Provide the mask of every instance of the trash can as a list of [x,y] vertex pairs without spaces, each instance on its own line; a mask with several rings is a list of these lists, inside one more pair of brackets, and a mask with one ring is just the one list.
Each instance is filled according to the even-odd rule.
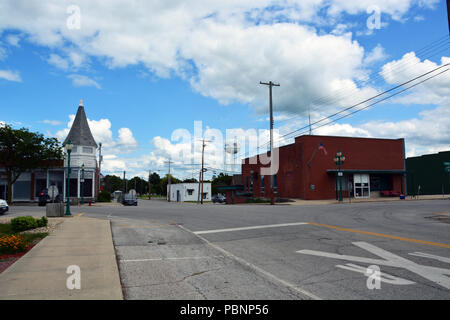
[[60,202],[61,203],[48,203],[46,206],[46,216],[49,217],[60,217],[64,216],[64,203]]

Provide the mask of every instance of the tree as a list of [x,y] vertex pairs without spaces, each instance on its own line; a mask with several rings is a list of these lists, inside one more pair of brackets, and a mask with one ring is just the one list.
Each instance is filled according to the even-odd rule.
[[162,194],[161,179],[158,173],[154,172],[153,172],[150,177],[151,189],[151,193],[156,194]]
[[[167,195],[167,191],[168,179],[169,174],[165,174],[167,175],[165,177],[161,179],[161,186],[162,190],[161,190],[163,195]],[[181,180],[178,179],[171,175],[170,174],[171,180],[171,184],[174,184],[181,183]]]
[[230,186],[232,182],[232,176],[223,174],[224,173],[221,173],[217,176],[214,175],[212,178],[212,194],[217,194],[219,190],[218,189],[217,187],[220,186]]
[[183,183],[198,183],[198,180],[194,178],[187,178],[189,179],[185,179],[184,178]]
[[63,159],[63,150],[56,138],[45,138],[43,134],[31,132],[27,128],[15,129],[6,124],[0,127],[0,166],[4,167],[6,172],[8,187],[8,203],[11,203],[12,197],[12,186],[17,180],[23,172],[33,169],[52,166],[52,161]]
[[114,175],[107,175],[102,179],[103,187],[104,189],[109,192],[112,193],[115,191],[124,189],[123,188],[124,184],[123,180],[119,177]]

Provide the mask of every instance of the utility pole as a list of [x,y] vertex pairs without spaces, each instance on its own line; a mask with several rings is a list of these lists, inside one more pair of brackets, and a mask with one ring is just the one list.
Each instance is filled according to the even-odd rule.
[[148,199],[151,200],[151,171],[149,170],[148,186]]
[[170,159],[168,162],[168,187],[169,185],[168,192],[168,202],[171,202],[171,181],[170,168],[170,164],[172,163]]
[[123,174],[124,186],[125,184],[124,189],[124,193],[125,195],[127,191],[126,188],[126,177],[125,179],[126,175],[126,171],[124,171]]
[[274,176],[272,171],[273,165],[273,114],[272,93],[272,87],[275,86],[280,86],[280,84],[276,84],[271,81],[268,82],[270,83],[260,82],[261,85],[268,85],[269,87],[269,93],[270,113],[270,150],[271,156],[270,154],[271,160],[271,180],[270,178],[271,186],[271,205],[274,205],[274,193],[273,189],[274,183]]
[[202,163],[200,176],[201,182],[201,190],[200,201],[202,205],[203,203],[203,190],[204,172],[204,151],[206,144],[206,142],[212,142],[208,140],[203,139],[199,141],[202,141]]
[[447,7],[447,11],[448,21],[449,33],[450,35],[450,0],[448,0],[446,1]]

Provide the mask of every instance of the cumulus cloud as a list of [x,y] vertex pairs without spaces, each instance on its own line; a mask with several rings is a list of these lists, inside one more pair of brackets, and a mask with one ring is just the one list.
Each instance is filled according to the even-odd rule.
[[20,75],[18,71],[6,70],[0,70],[0,79],[4,79],[8,81],[17,82],[22,82],[21,76]]
[[[81,16],[79,29],[68,28],[66,22],[70,16],[66,10],[72,1],[51,0],[31,3],[25,0],[12,0],[0,2],[0,30],[10,28],[21,31],[27,40],[62,53],[51,52],[48,62],[65,70],[72,67],[80,67],[88,57],[98,58],[112,68],[141,64],[158,77],[181,76],[191,83],[194,89],[225,104],[233,102],[250,103],[259,112],[266,101],[267,91],[259,85],[259,81],[275,80],[283,85],[277,90],[276,110],[281,111],[302,113],[316,97],[333,93],[333,83],[347,83],[356,88],[355,98],[366,96],[365,88],[358,88],[355,81],[365,76],[363,65],[365,55],[370,60],[379,59],[382,52],[378,49],[367,56],[363,47],[351,38],[351,33],[345,32],[339,17],[342,13],[367,15],[366,10],[374,1],[370,0],[249,0],[209,1],[193,0],[187,5],[185,1],[139,1],[127,2],[112,0],[106,6],[94,1],[77,1]],[[436,0],[384,0],[376,2],[384,16],[400,20],[413,6],[432,7]],[[70,78],[75,86],[90,86],[101,88],[98,82],[84,75],[72,74]],[[336,33],[327,35],[315,29],[325,24],[336,24]],[[339,102],[330,101],[330,105],[339,106]]]
[[77,74],[72,74],[67,77],[72,80],[72,84],[76,87],[85,87],[83,86],[92,87],[96,87],[97,89],[101,89],[101,88],[100,84],[96,81],[86,76]]
[[[416,56],[413,51],[404,55],[401,59],[392,61],[384,65],[380,73],[388,84],[399,84],[427,72],[450,63],[450,57],[441,57],[441,64],[437,64],[429,60],[422,60]],[[408,94],[395,99],[395,102],[407,104],[434,104],[439,105],[447,103],[450,99],[450,71],[447,71],[421,84],[415,88]],[[435,75],[449,68],[449,66],[440,69],[430,74],[422,79]],[[409,68],[404,68],[406,64]]]
[[41,121],[46,124],[48,124],[53,126],[57,126],[62,124],[62,122],[57,120],[46,120],[48,119]]

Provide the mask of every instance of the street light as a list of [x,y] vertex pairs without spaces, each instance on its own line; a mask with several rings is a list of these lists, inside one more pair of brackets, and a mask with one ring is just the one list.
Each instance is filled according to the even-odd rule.
[[339,149],[334,158],[335,165],[336,164],[338,167],[339,185],[339,202],[341,202],[343,201],[342,192],[342,178],[343,174],[341,170],[341,165],[343,165],[345,160],[345,157]]
[[66,144],[65,147],[66,150],[68,155],[68,169],[67,182],[67,186],[66,190],[67,194],[66,209],[65,215],[67,216],[71,216],[70,207],[70,176],[71,172],[70,163],[70,155],[73,148],[73,145],[70,139]]
[[84,162],[81,167],[81,175],[82,173],[81,180],[81,204],[84,204],[84,181],[85,181],[84,177],[85,167]]

